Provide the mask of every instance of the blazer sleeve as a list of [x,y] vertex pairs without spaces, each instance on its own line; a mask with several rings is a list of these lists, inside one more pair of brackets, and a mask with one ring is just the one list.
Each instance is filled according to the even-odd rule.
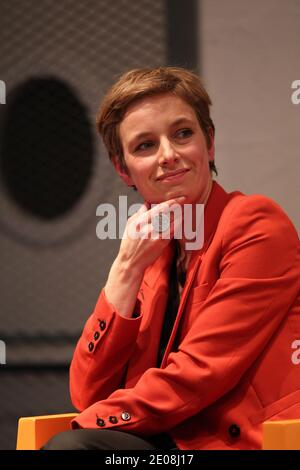
[[86,323],[81,336],[77,344],[70,367],[70,393],[72,402],[77,409],[81,411],[97,400],[108,397],[113,391],[122,386],[122,379],[126,368],[126,364],[133,351],[143,315],[140,312],[140,301],[137,300],[134,313],[132,318],[126,318],[118,314],[114,307],[107,300],[104,289],[102,289],[94,311]]
[[[147,370],[133,388],[117,390],[105,399],[95,403],[82,412],[72,423],[73,428],[80,427],[96,428],[99,421],[105,427],[147,436],[169,430],[178,424],[214,402],[233,388],[262,351],[280,324],[299,291],[300,285],[299,261],[300,261],[298,236],[291,222],[276,203],[259,195],[239,198],[230,214],[223,220],[221,254],[219,264],[220,276],[206,300],[192,306],[198,310],[192,326],[182,341],[177,351],[169,354],[165,369],[151,368]],[[111,422],[109,416],[117,417],[117,421]]]

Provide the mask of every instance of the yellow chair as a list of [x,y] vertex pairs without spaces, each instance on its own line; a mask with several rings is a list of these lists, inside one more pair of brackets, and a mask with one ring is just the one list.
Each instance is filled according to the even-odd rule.
[[266,421],[263,425],[263,450],[300,450],[300,419],[290,419],[292,420],[272,421]]
[[17,450],[39,450],[51,437],[60,432],[70,429],[70,421],[78,415],[77,413],[69,413],[67,414],[61,414],[20,418],[18,423],[17,442]]
[[[60,432],[70,429],[70,421],[78,415],[75,413],[61,414],[55,415],[20,418],[18,423],[17,450],[39,450],[51,437]],[[263,425],[263,450],[300,450],[300,419],[277,421],[266,421]]]

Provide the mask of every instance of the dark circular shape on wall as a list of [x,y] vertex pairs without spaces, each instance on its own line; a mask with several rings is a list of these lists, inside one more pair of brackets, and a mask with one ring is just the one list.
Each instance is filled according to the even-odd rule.
[[70,86],[56,77],[44,77],[42,78],[31,78],[13,90],[7,97],[7,102],[1,131],[2,137],[1,160],[1,177],[9,195],[22,209],[43,220],[51,220],[63,215],[70,211],[82,196],[90,179],[93,168],[94,148],[92,131],[87,111]]

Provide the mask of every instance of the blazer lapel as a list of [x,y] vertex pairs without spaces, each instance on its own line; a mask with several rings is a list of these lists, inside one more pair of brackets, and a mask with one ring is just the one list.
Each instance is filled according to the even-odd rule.
[[214,181],[211,193],[208,201],[205,207],[204,214],[204,243],[202,248],[193,252],[188,268],[185,285],[182,293],[177,315],[162,361],[161,367],[164,367],[169,354],[179,326],[181,318],[183,314],[185,305],[196,274],[200,268],[203,257],[211,242],[215,233],[219,220],[224,209],[230,199],[236,195],[241,194],[240,192],[235,192],[231,194],[226,193],[220,185]]

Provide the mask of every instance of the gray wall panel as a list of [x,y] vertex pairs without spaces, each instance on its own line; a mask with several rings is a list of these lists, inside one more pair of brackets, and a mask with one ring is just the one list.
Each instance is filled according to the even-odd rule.
[[296,0],[256,0],[249,2],[242,0],[228,0],[224,2],[217,0],[203,0],[199,19],[201,43],[201,60],[203,75],[213,100],[213,116],[216,127],[216,139],[217,145],[216,164],[219,169],[219,181],[229,189],[240,189],[248,193],[262,193],[276,200],[286,211],[296,226],[300,231],[299,190],[298,176],[300,171],[299,140],[300,105],[293,105],[291,99],[291,82],[300,79],[299,55],[300,25],[300,2]]

